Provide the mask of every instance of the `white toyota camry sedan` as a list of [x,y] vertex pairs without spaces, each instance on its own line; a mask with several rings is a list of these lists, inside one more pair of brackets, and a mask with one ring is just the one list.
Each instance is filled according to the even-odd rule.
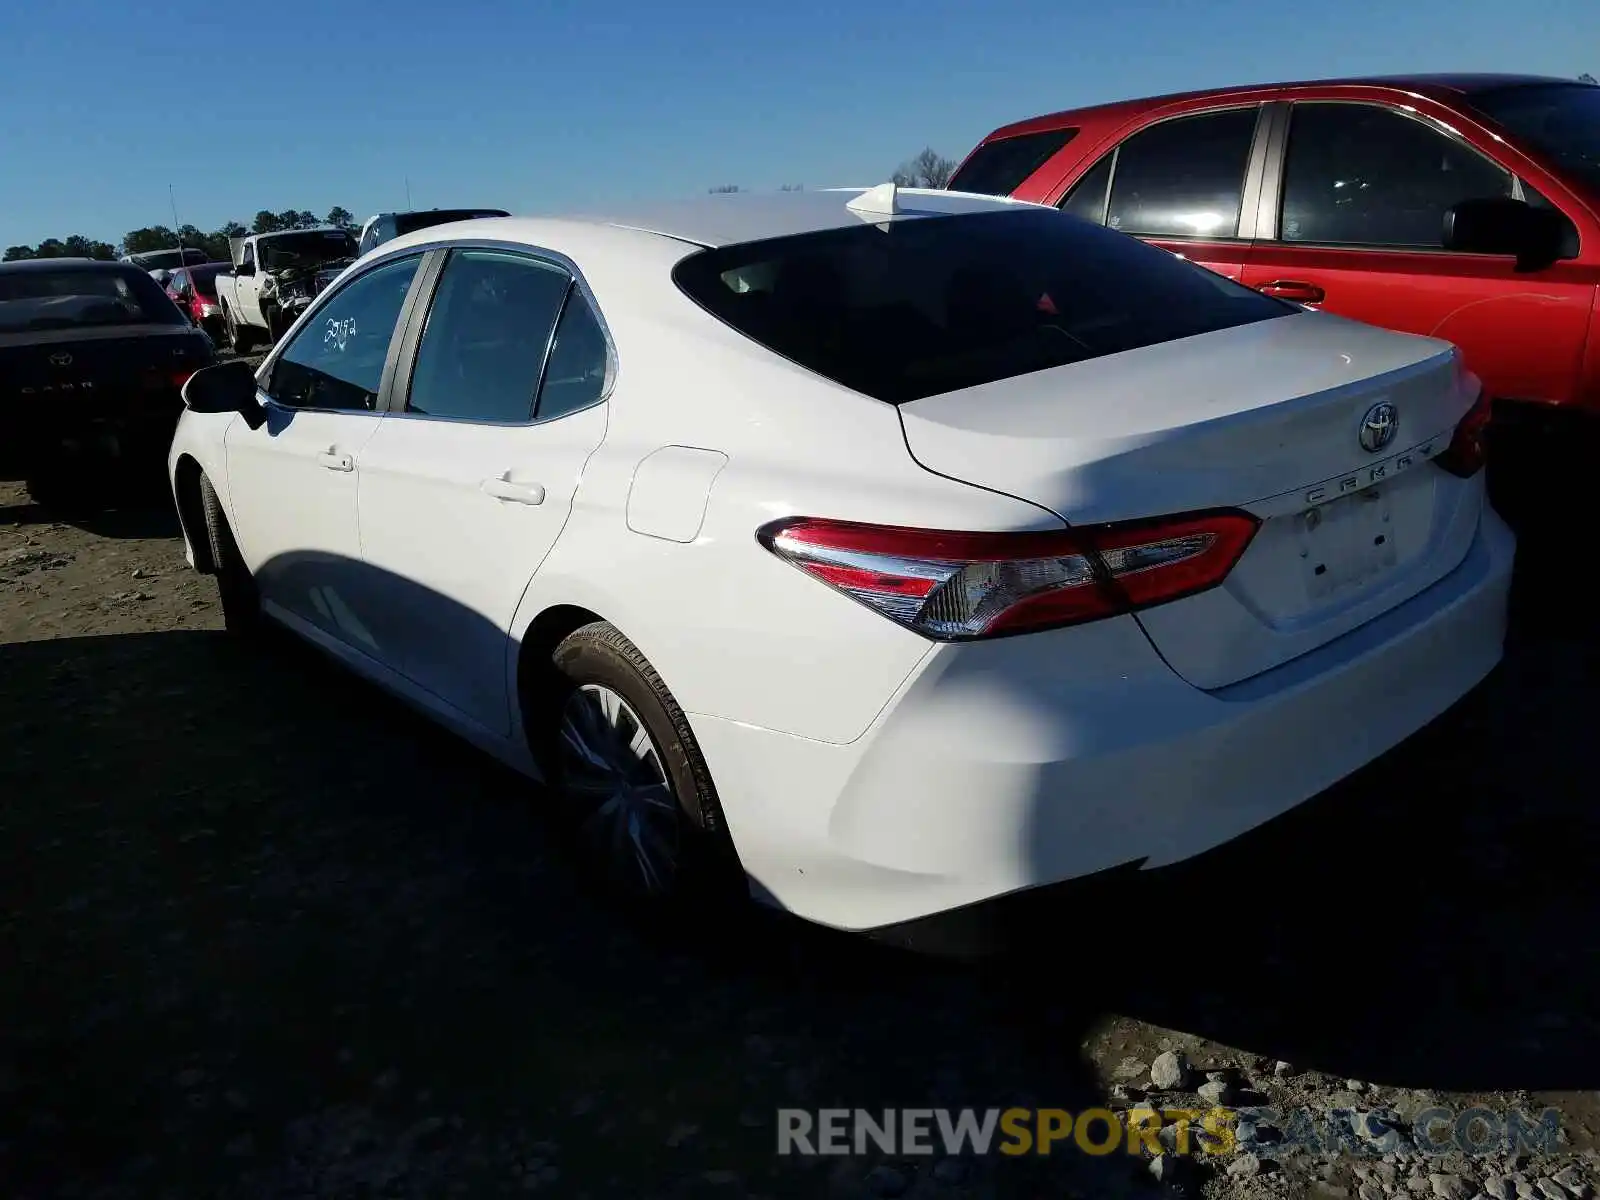
[[614,885],[665,904],[727,887],[837,929],[903,932],[984,901],[1110,869],[1155,867],[1198,854],[1296,806],[1410,735],[1479,683],[1501,657],[1514,539],[1484,500],[1481,388],[1449,344],[1385,331],[1268,298],[1143,243],[1037,205],[890,187],[715,197],[606,216],[457,222],[385,243],[328,286],[257,370],[225,364],[194,376],[168,464],[194,568],[217,575],[230,629],[277,621],[549,788],[528,793],[568,814]]

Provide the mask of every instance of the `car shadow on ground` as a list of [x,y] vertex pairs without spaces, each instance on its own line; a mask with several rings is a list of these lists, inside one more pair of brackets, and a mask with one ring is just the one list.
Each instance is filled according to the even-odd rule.
[[[1121,891],[1058,913],[1031,953],[983,971],[920,960],[774,918],[678,931],[643,931],[598,901],[540,819],[538,790],[285,637],[251,650],[218,633],[178,632],[0,644],[0,962],[0,1183],[7,1194],[48,1194],[78,1183],[242,1196],[375,1190],[431,1196],[458,1182],[475,1195],[559,1176],[597,1195],[713,1195],[731,1179],[768,1196],[848,1194],[864,1163],[775,1157],[777,1108],[1098,1106],[1105,1093],[1078,1048],[1114,1013],[1347,1077],[1442,1090],[1600,1087],[1594,996],[1600,905],[1588,714],[1596,711],[1596,648],[1575,620],[1546,619],[1556,601],[1524,597],[1505,666],[1457,709],[1379,763],[1280,822],[1189,865],[1138,876]],[[997,1164],[1007,1193],[1120,1194],[1136,1164],[1075,1154]]]
[[1142,876],[1137,905],[1123,904],[1126,936],[1113,940],[1105,1008],[1333,1075],[1416,1089],[1572,1091],[1600,1089],[1600,821],[1595,798],[1600,756],[1593,723],[1600,710],[1600,649],[1591,608],[1557,581],[1557,570],[1536,548],[1516,581],[1506,659],[1481,687],[1414,738],[1304,807],[1204,857]]
[[161,462],[143,460],[85,473],[84,485],[75,499],[64,504],[42,505],[21,488],[16,502],[0,505],[0,526],[25,527],[67,523],[96,536],[119,540],[178,537],[181,529]]
[[[777,1108],[1040,1104],[1081,1110],[1102,1100],[1078,1054],[1088,1010],[1064,1003],[1063,988],[1025,995],[979,973],[907,957],[780,919],[729,920],[724,929],[643,930],[596,899],[537,812],[538,790],[284,636],[250,649],[217,632],[175,632],[0,644],[0,727],[10,732],[0,763],[0,952],[0,1191],[31,1196],[117,1183],[135,1194],[444,1194],[449,1183],[481,1196],[559,1176],[595,1196],[724,1195],[730,1178],[766,1196],[849,1195],[869,1162],[776,1157]],[[997,1194],[1120,1195],[1137,1170],[1134,1161],[1064,1154],[998,1166],[1008,1183]]]

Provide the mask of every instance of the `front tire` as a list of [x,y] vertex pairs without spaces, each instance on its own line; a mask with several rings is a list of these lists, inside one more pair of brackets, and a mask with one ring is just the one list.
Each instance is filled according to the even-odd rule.
[[579,628],[556,647],[551,660],[551,694],[540,698],[536,749],[563,815],[576,834],[582,855],[595,867],[612,894],[629,903],[672,909],[693,903],[747,900],[748,890],[709,771],[681,709],[649,662],[616,628],[601,620]]
[[253,335],[240,325],[232,308],[229,306],[224,308],[224,319],[228,346],[236,355],[247,355],[254,346]]
[[212,569],[217,579],[225,627],[229,633],[246,639],[259,633],[262,623],[259,593],[254,580],[240,553],[218,496],[208,477],[202,473],[199,479],[200,501]]

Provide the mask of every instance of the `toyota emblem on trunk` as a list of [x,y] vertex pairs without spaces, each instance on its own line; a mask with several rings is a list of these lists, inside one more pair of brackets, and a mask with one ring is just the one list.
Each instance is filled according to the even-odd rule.
[[1362,448],[1372,454],[1380,451],[1392,442],[1398,430],[1398,411],[1391,402],[1380,402],[1367,410],[1363,417],[1358,436]]
[[71,354],[62,352],[51,355],[48,361],[53,365],[59,367],[64,367],[68,366],[73,362],[73,358]]

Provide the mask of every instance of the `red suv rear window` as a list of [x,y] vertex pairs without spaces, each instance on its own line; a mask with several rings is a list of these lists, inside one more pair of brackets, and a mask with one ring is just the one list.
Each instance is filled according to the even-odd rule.
[[1078,131],[1071,127],[1008,137],[987,142],[976,149],[951,178],[947,186],[949,190],[1007,197],[1070,141]]

